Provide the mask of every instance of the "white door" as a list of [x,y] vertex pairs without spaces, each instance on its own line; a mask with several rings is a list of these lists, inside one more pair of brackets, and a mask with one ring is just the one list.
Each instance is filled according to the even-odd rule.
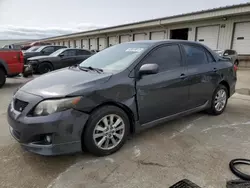
[[81,47],[84,49],[89,49],[89,40],[87,39],[83,39],[81,40],[82,44]]
[[219,27],[217,24],[216,26],[212,26],[198,27],[197,30],[197,34],[196,41],[201,43],[209,47],[213,50],[217,49],[218,48],[219,32]]
[[73,48],[74,48],[74,40],[70,40],[70,46],[68,47]]
[[76,48],[81,48],[81,40],[76,40]]
[[161,40],[165,39],[165,32],[163,31],[160,31],[156,32],[151,32],[151,35],[150,40]]
[[146,39],[146,35],[143,33],[139,34],[134,34],[134,41],[146,40],[144,39]]
[[130,40],[130,35],[121,35],[120,38],[120,43],[129,42]]
[[233,41],[232,48],[238,52],[238,54],[250,55],[250,22],[244,22],[242,23],[236,23],[235,25]]
[[99,50],[102,50],[106,48],[107,46],[107,39],[103,37],[98,39],[99,41],[98,40]]
[[117,44],[117,41],[115,36],[110,36],[112,37],[108,37],[108,46],[112,46]]
[[97,39],[90,39],[90,50],[97,50],[98,49],[97,44]]

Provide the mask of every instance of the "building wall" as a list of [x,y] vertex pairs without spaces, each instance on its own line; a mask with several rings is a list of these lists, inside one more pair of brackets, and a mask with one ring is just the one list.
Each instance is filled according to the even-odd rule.
[[238,16],[226,17],[226,20],[222,17],[211,19],[209,19],[209,16],[206,20],[194,21],[188,21],[181,23],[171,23],[166,24],[162,23],[155,26],[149,25],[145,25],[144,28],[139,28],[141,29],[136,28],[128,30],[122,30],[118,31],[99,34],[95,35],[84,34],[82,35],[84,36],[71,38],[70,36],[63,39],[64,40],[53,41],[54,43],[59,44],[59,42],[68,40],[71,41],[85,39],[89,40],[90,39],[96,39],[97,41],[97,47],[98,45],[98,38],[103,37],[107,38],[106,39],[108,45],[108,37],[115,36],[118,44],[120,41],[120,36],[125,35],[129,35],[130,37],[130,41],[132,41],[134,37],[133,38],[134,34],[141,33],[145,33],[145,40],[150,39],[150,33],[156,31],[164,31],[165,33],[165,39],[169,39],[170,37],[170,31],[173,29],[185,28],[189,28],[188,36],[188,40],[192,41],[196,41],[197,29],[199,27],[206,26],[219,25],[219,26],[218,49],[222,49],[231,48],[232,46],[232,41],[235,23],[241,22],[250,21],[250,15]]

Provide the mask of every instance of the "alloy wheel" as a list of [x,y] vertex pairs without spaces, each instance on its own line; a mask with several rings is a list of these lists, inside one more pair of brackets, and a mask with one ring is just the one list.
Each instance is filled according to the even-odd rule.
[[215,109],[219,112],[223,110],[225,107],[227,100],[227,94],[225,90],[224,89],[220,89],[220,91],[219,89],[215,97],[215,101],[214,106],[215,104]]
[[119,116],[115,114],[111,114],[103,117],[96,125],[94,129],[93,136],[94,141],[96,146],[101,149],[104,150],[110,150],[116,147],[122,140],[124,136],[125,130],[125,125],[123,119]]

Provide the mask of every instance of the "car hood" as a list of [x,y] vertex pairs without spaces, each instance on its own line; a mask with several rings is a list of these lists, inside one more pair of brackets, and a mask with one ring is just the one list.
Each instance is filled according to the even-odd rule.
[[82,71],[77,68],[66,68],[46,74],[32,80],[20,88],[21,91],[32,94],[40,96],[44,98],[55,98],[69,96],[73,96],[77,93],[78,94],[82,94],[94,88],[98,88],[98,85],[103,83],[109,80],[112,75],[111,73],[98,73],[94,71],[87,71],[89,72]]
[[46,55],[42,56],[38,56],[32,57],[28,59],[29,61],[38,60],[42,60],[55,58],[57,57],[49,56],[44,56]]

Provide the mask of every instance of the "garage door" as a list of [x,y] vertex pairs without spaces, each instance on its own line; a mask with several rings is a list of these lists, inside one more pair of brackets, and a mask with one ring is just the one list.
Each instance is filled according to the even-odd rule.
[[121,35],[120,38],[120,43],[129,42],[130,40],[130,35]]
[[146,39],[146,35],[143,33],[139,34],[134,34],[134,41],[146,40],[144,39]]
[[76,40],[76,48],[81,48],[81,40]]
[[151,36],[150,39],[153,40],[161,40],[165,39],[165,32],[164,31],[160,31],[158,32],[151,32]]
[[99,46],[99,50],[102,50],[106,48],[107,46],[107,42],[106,38],[102,37],[104,38],[100,38],[98,39],[99,41],[98,42]]
[[203,44],[208,46],[209,47],[214,50],[218,48],[219,31],[219,27],[217,24],[216,26],[212,26],[200,27],[197,28],[197,36],[196,41],[197,41]]
[[64,41],[64,46],[68,47],[68,41]]
[[74,41],[72,39],[70,42],[70,46],[68,47],[73,48],[74,48]]
[[235,26],[233,42],[232,48],[238,52],[238,54],[242,54],[246,55],[250,54],[250,22],[246,22],[242,23],[239,23],[235,24]]
[[60,41],[60,46],[63,46],[63,41]]
[[114,36],[110,36],[112,37],[108,37],[108,46],[112,46],[116,44],[117,44],[116,37]]
[[87,39],[82,39],[82,41],[81,39],[82,43],[81,47],[85,49],[89,49],[89,40]]
[[98,48],[97,43],[97,39],[90,39],[90,50],[97,50]]

